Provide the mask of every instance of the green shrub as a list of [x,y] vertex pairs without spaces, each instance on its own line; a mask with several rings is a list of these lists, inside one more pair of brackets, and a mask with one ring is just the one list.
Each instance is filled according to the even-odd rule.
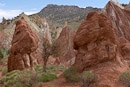
[[0,84],[1,84],[5,85],[2,87],[8,87],[10,85],[15,83],[16,81],[17,83],[17,76],[20,71],[14,70],[16,71],[13,71],[7,74],[6,76],[2,77],[1,81],[0,79]]
[[47,71],[48,73],[52,73],[52,72],[56,74],[56,73],[65,71],[67,69],[62,65],[48,65],[47,67]]
[[80,78],[82,83],[83,83],[81,87],[89,87],[90,84],[96,81],[97,77],[92,71],[85,71],[81,74]]
[[39,75],[38,81],[41,82],[47,82],[58,78],[56,74],[47,73],[43,72],[43,74],[42,72],[40,77]]
[[[63,66],[61,65],[57,66],[59,65],[48,65],[46,69],[47,69],[47,73],[54,73],[55,74],[62,71],[65,71],[67,69]],[[42,74],[43,70],[43,66],[39,65],[35,65],[34,68],[36,72],[41,72]]]
[[119,77],[119,80],[125,85],[128,87],[130,87],[130,72],[126,72],[122,73]]
[[14,87],[33,87],[33,84],[34,86],[37,82],[37,74],[27,70],[19,71],[20,70],[15,70],[11,72],[6,74],[6,76],[5,76],[0,80],[0,84],[3,84],[3,87],[11,87],[9,86]]
[[36,72],[43,72],[43,66],[37,65],[35,65],[34,68]]
[[[22,87],[27,87],[25,86],[30,87],[31,87],[35,84],[37,83],[37,73],[27,70],[25,70],[21,72],[18,76],[18,82],[21,83],[20,85],[22,84]],[[16,86],[19,87],[20,87],[20,86]]]
[[4,58],[5,56],[9,54],[9,50],[5,49],[0,49],[0,59]]
[[66,70],[63,74],[64,78],[69,82],[78,82],[79,81],[79,77],[77,73],[77,71],[75,67],[70,67],[70,68]]

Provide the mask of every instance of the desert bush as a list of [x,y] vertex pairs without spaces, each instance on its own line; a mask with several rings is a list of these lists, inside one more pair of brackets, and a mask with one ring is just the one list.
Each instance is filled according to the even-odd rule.
[[119,77],[119,80],[125,85],[127,86],[125,87],[130,87],[130,72],[126,72],[122,73]]
[[[47,65],[47,69],[46,67],[47,71],[47,73],[51,73],[55,74],[62,71],[62,72],[66,70],[67,69],[63,66],[61,65],[57,66],[59,65]],[[39,65],[35,65],[34,68],[36,72],[43,72],[43,66]]]
[[81,74],[80,78],[82,83],[82,86],[80,87],[89,87],[90,84],[96,81],[97,77],[93,72],[89,71],[85,71]]
[[37,82],[37,74],[27,70],[19,71],[20,70],[15,70],[11,72],[6,74],[6,76],[5,76],[0,80],[0,84],[3,84],[3,87],[11,87],[9,86],[14,87],[33,87]]
[[64,78],[69,82],[78,82],[79,81],[79,77],[77,73],[77,71],[75,67],[70,67],[70,68],[66,70],[63,74]]
[[35,71],[39,73],[42,72],[43,72],[43,66],[39,65],[35,65],[34,67]]
[[[18,83],[19,83],[16,87],[20,87],[21,85],[22,87],[33,87],[37,83],[38,74],[34,72],[30,71],[29,70],[23,71],[18,76],[17,80],[18,80]],[[21,84],[19,85],[19,84]]]
[[41,72],[41,76],[40,74],[37,81],[40,82],[47,82],[58,78],[56,74],[47,73],[43,72],[42,74]]
[[9,50],[5,49],[0,49],[0,59],[4,58],[5,56],[9,54]]
[[48,73],[52,73],[52,72],[56,74],[56,73],[65,71],[67,69],[62,65],[48,65],[47,67],[47,71]]
[[9,87],[10,85],[15,83],[16,81],[17,83],[17,76],[20,71],[14,70],[16,71],[13,71],[7,74],[6,76],[2,77],[1,81],[0,79],[0,84],[3,84],[3,87]]

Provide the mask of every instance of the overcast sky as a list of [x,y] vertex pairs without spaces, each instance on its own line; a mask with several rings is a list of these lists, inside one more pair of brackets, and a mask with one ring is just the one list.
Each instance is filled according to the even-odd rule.
[[[40,11],[42,9],[47,5],[50,4],[65,5],[75,5],[81,7],[86,7],[90,6],[95,7],[102,8],[106,5],[109,0],[0,0],[0,22],[2,18],[2,17],[9,18],[11,18],[16,16],[22,12],[25,12],[27,14],[31,14],[36,13]],[[117,0],[121,3],[123,3],[128,4],[129,2],[129,0]]]

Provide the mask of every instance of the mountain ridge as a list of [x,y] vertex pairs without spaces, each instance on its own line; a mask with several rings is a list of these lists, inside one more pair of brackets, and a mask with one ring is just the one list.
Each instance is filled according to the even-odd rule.
[[[82,8],[77,6],[69,5],[59,5],[53,4],[49,4],[38,13],[37,14],[42,18],[46,18],[48,21],[51,27],[54,26],[59,26],[63,27],[64,22],[68,22],[68,24],[74,25],[75,22],[78,23],[85,19],[89,12],[93,12],[94,11],[98,12],[102,12],[102,9],[100,8],[96,8],[90,7]],[[72,26],[71,28],[73,28]]]

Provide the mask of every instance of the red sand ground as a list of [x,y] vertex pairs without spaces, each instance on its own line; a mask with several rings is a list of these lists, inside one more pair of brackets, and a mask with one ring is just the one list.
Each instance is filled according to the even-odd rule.
[[76,83],[70,83],[66,82],[66,80],[62,77],[57,78],[59,79],[49,82],[43,83],[43,87],[80,87],[81,85],[81,83],[80,82]]

